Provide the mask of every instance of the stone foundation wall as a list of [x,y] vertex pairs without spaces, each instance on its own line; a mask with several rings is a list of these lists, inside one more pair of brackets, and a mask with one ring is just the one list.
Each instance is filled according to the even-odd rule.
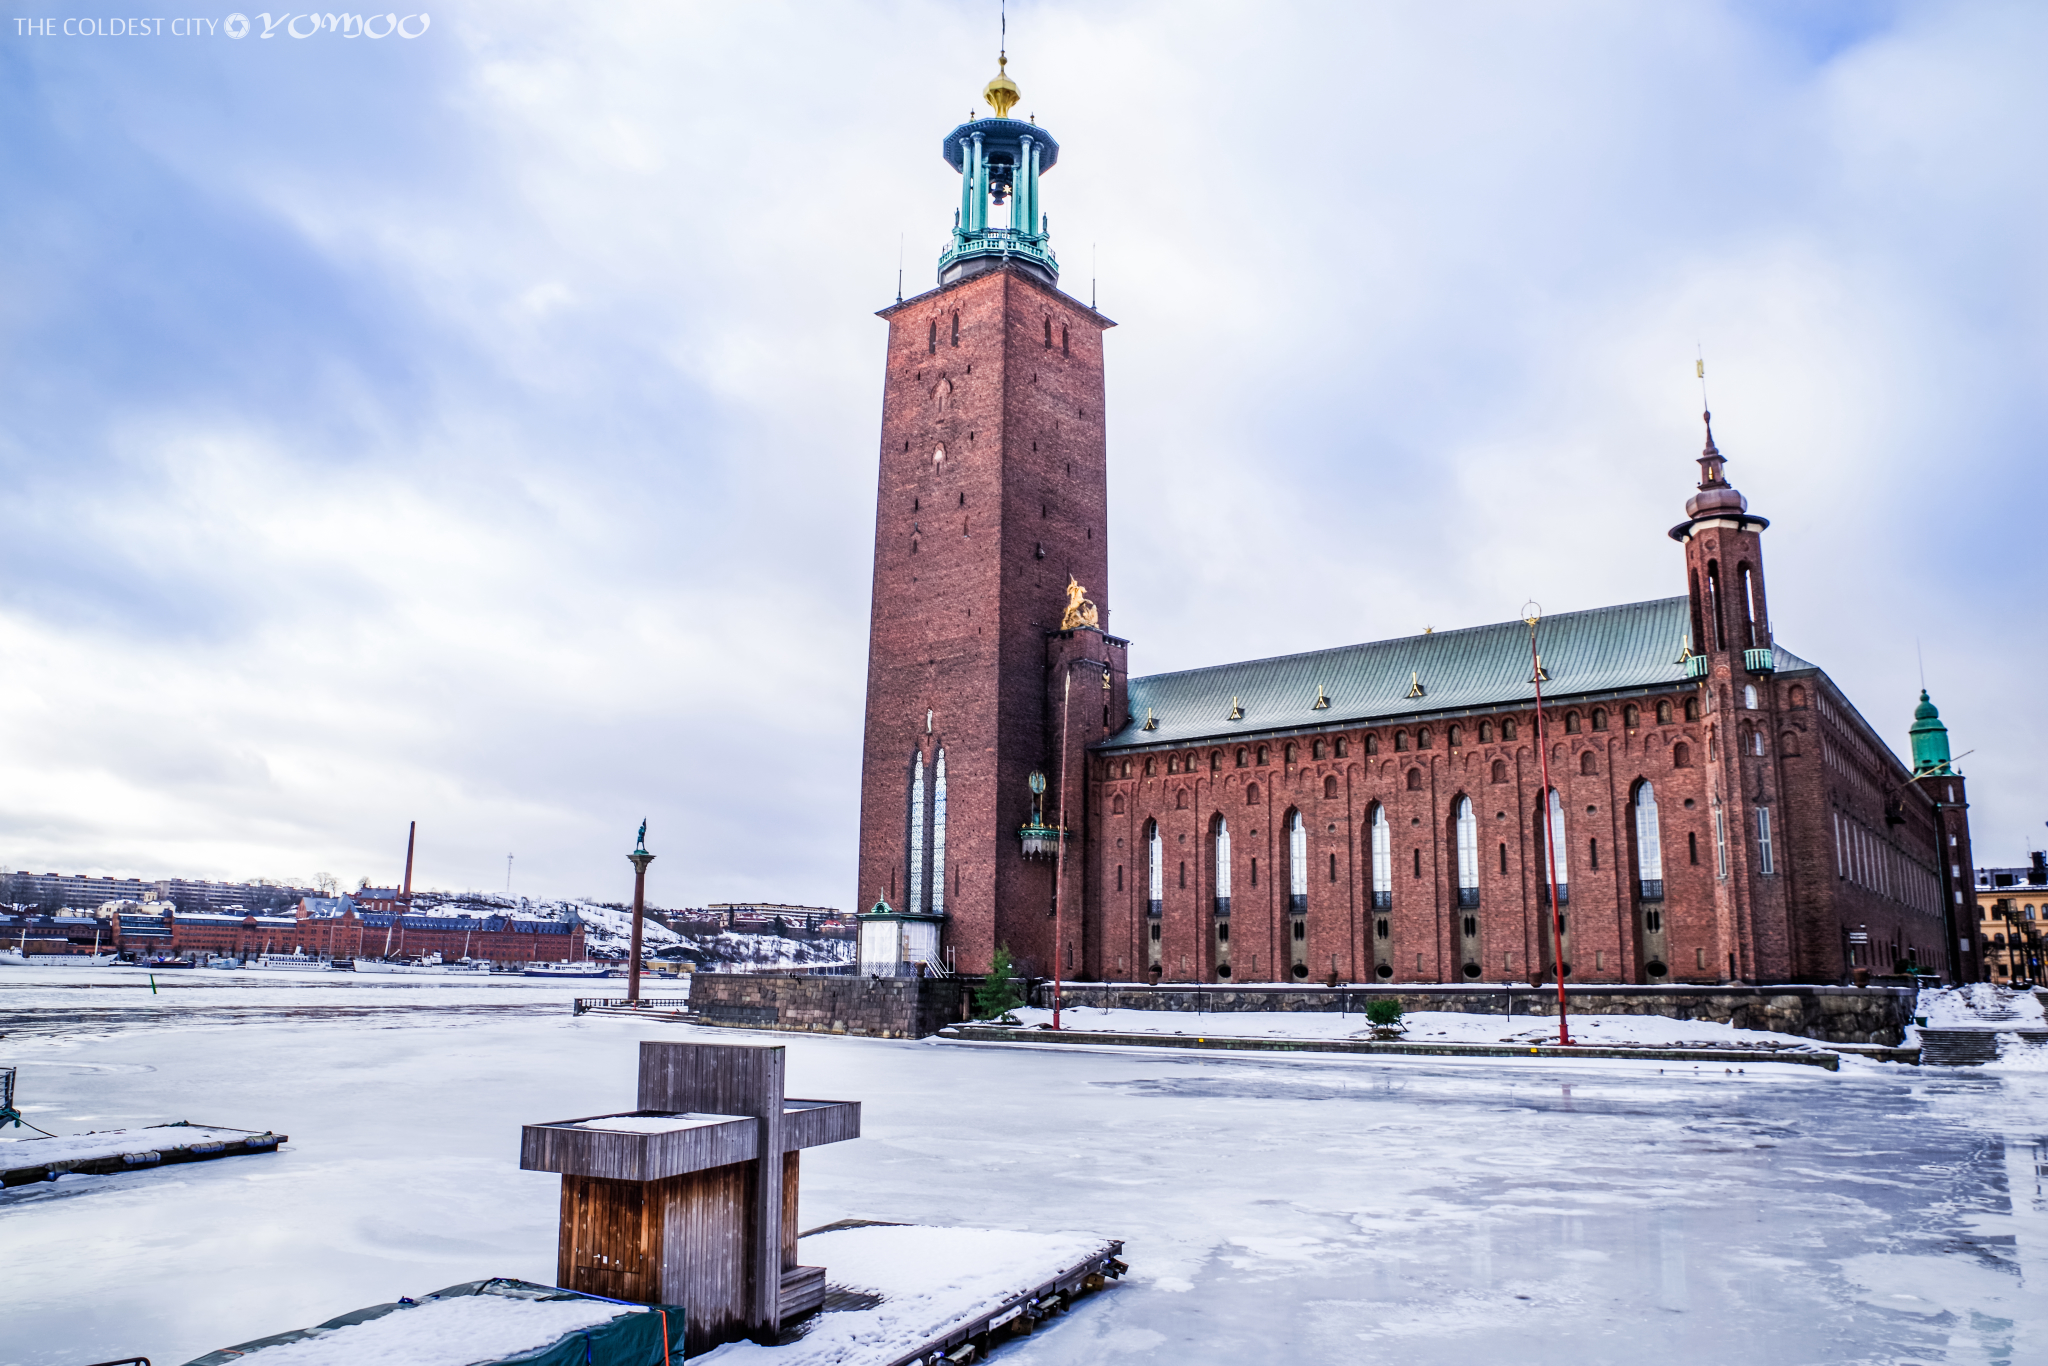
[[[1898,1045],[1913,1017],[1915,992],[1909,989],[1790,985],[1755,987],[1567,987],[1567,1008],[1575,1014],[1658,1015],[1680,1020],[1701,1020],[1797,1035],[1829,1043]],[[1377,989],[1358,987],[1211,987],[1064,983],[1061,990],[1065,1006],[1197,1012],[1270,1011],[1361,1012],[1368,1000],[1392,997],[1407,1011],[1445,1011],[1480,1014],[1554,1016],[1557,1008],[1556,989],[1410,985]],[[1050,1006],[1050,984],[1038,983],[1031,994],[1034,1006]]]
[[956,980],[793,975],[784,976],[699,973],[691,978],[689,1012],[703,1023],[723,1026],[892,1038],[921,1038],[967,1018],[969,986]]

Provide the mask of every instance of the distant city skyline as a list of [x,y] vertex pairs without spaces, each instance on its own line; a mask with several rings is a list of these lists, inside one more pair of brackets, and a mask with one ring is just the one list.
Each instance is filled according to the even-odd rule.
[[[649,820],[649,897],[671,905],[760,900],[852,907],[882,329],[872,312],[928,286],[959,188],[938,147],[995,70],[995,5],[905,0],[787,15],[758,7],[452,5],[390,42],[263,32],[97,39],[0,26],[9,137],[0,148],[0,474],[9,511],[0,539],[0,867],[157,878],[399,880],[408,820],[421,822],[414,884],[483,890],[543,897],[630,897],[633,829]],[[1681,552],[1638,527],[1677,523],[1696,476],[1702,350],[1730,477],[1773,523],[1772,602],[1778,641],[1826,667],[1901,755],[1922,671],[1970,780],[1978,858],[2015,866],[2043,842],[2043,730],[2039,552],[1986,522],[2033,494],[2044,437],[2048,187],[2032,174],[2048,16],[2032,6],[1700,3],[1215,6],[1012,4],[1008,72],[1063,150],[1043,189],[1066,288],[1119,322],[1106,341],[1110,575],[1136,675],[1510,619],[1532,597],[1552,613],[1669,594]]]

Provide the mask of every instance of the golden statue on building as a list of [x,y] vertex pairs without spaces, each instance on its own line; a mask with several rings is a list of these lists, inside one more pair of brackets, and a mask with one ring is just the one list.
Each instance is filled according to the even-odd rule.
[[1071,631],[1082,627],[1099,628],[1097,605],[1085,597],[1086,589],[1070,574],[1067,590],[1067,603],[1060,627],[1061,631]]

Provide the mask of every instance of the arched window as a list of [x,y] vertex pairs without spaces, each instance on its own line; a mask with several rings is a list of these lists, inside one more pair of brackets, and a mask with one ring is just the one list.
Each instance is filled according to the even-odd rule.
[[1608,716],[1605,710],[1601,708],[1595,708],[1591,714],[1591,728],[1595,731],[1605,731],[1608,727]]
[[1215,895],[1215,914],[1220,917],[1228,917],[1230,909],[1231,881],[1230,838],[1227,822],[1220,814],[1215,820],[1213,828],[1213,860]]
[[947,823],[947,784],[945,751],[942,746],[937,752],[934,769],[933,832],[933,860],[931,914],[944,915],[946,867]]
[[1220,772],[1222,767],[1222,751],[1217,750],[1211,752],[1210,759],[1210,772],[1215,773]]
[[1682,741],[1674,744],[1672,764],[1674,768],[1687,768],[1691,766],[1691,751],[1688,743]]
[[1629,704],[1624,707],[1623,717],[1625,729],[1636,729],[1640,723],[1640,710],[1635,704]]
[[1176,792],[1176,809],[1182,810],[1187,809],[1188,799],[1188,795],[1185,789],[1181,789]]
[[1285,745],[1283,753],[1284,763],[1289,766],[1295,765],[1298,758],[1298,749],[1294,743],[1290,742]]
[[1053,327],[1050,318],[1046,317],[1044,321],[1044,349],[1051,350],[1053,343]]
[[1758,710],[1758,691],[1754,684],[1746,684],[1744,688],[1744,707],[1748,710]]
[[1637,867],[1641,900],[1649,901],[1662,900],[1664,893],[1658,813],[1652,785],[1645,781],[1638,785],[1635,800],[1635,829],[1637,845]]
[[1149,913],[1155,917],[1161,915],[1163,907],[1164,868],[1163,863],[1163,844],[1157,821],[1150,819],[1147,823],[1147,858]]
[[1479,743],[1491,743],[1494,738],[1493,726],[1490,721],[1482,721],[1479,725]]
[[1124,760],[1121,765],[1121,777],[1129,780],[1132,776],[1132,763],[1128,760]]
[[1248,765],[1248,750],[1244,747],[1239,747],[1236,752],[1235,761],[1237,767],[1241,768]]
[[1660,700],[1656,705],[1656,719],[1659,724],[1670,724],[1673,720],[1673,709],[1671,703],[1667,700]]
[[1294,810],[1288,818],[1289,882],[1289,912],[1298,916],[1307,912],[1308,851],[1305,824],[1299,812]]
[[1155,762],[1153,758],[1148,757],[1144,760],[1143,771],[1145,777],[1150,777],[1155,776]]
[[1542,883],[1540,901],[1547,907],[1549,903],[1549,883],[1555,880],[1560,905],[1569,903],[1568,843],[1561,801],[1556,790],[1548,792],[1546,821],[1539,822],[1537,874]]
[[1463,744],[1463,731],[1459,725],[1453,724],[1448,728],[1447,743],[1451,748],[1457,748]]
[[1807,694],[1805,689],[1802,685],[1794,684],[1789,691],[1788,698],[1790,706],[1795,709],[1805,708],[1807,704]]
[[1348,743],[1345,737],[1339,736],[1334,742],[1335,758],[1342,759],[1348,757]]
[[1379,744],[1377,734],[1368,734],[1365,738],[1365,752],[1368,756],[1377,755],[1379,751]]
[[1256,806],[1260,799],[1260,790],[1257,783],[1249,783],[1246,788],[1246,805]]
[[1417,731],[1416,742],[1416,749],[1421,750],[1431,749],[1433,740],[1432,733],[1428,728],[1422,728]]
[[911,913],[921,913],[924,904],[925,844],[925,810],[926,766],[922,752],[914,748],[912,756],[907,815],[908,831],[908,871],[907,882],[908,896],[904,909]]
[[1595,776],[1597,772],[1597,761],[1595,751],[1587,750],[1580,755],[1580,772],[1582,776]]
[[1699,718],[1699,703],[1697,697],[1689,697],[1684,700],[1683,711],[1684,719],[1689,722],[1696,722]]
[[1394,747],[1396,752],[1406,752],[1409,748],[1409,737],[1405,731],[1397,731],[1394,735]]
[[1070,355],[1069,342],[1069,328],[1063,324],[1060,329],[1060,346],[1063,355]]
[[1325,758],[1325,746],[1322,740],[1318,739],[1312,742],[1311,750],[1312,758],[1319,761]]
[[938,334],[937,322],[934,318],[930,324],[930,330],[928,342],[928,354],[935,354]]
[[1580,717],[1576,710],[1566,713],[1565,722],[1565,734],[1576,734],[1580,732],[1581,726]]
[[1178,756],[1172,755],[1167,756],[1167,773],[1171,775],[1179,772],[1178,763]]
[[1112,808],[1112,814],[1120,815],[1125,813],[1125,798],[1120,794],[1113,797]]
[[1471,909],[1479,904],[1479,869],[1477,851],[1477,835],[1478,823],[1470,797],[1460,796],[1455,807],[1455,824],[1458,882],[1458,902],[1461,909]]
[[1504,760],[1496,759],[1491,764],[1491,781],[1496,784],[1508,782],[1507,766]]
[[1391,908],[1393,884],[1391,870],[1391,832],[1384,807],[1376,802],[1370,814],[1370,839],[1373,907],[1378,911]]
[[960,326],[959,315],[957,311],[952,314],[951,327],[951,344],[956,347],[959,345],[960,335]]
[[1333,799],[1339,796],[1339,780],[1335,774],[1325,775],[1323,796],[1327,799]]
[[1501,724],[1501,734],[1504,741],[1514,741],[1517,736],[1517,725],[1513,718],[1507,718]]
[[1255,752],[1255,762],[1257,766],[1267,766],[1269,762],[1269,753],[1266,745],[1258,745]]
[[1765,744],[1763,732],[1760,728],[1751,737],[1753,755],[1762,756],[1765,752]]
[[1418,768],[1411,768],[1407,771],[1406,788],[1410,791],[1419,791],[1423,788],[1421,770]]

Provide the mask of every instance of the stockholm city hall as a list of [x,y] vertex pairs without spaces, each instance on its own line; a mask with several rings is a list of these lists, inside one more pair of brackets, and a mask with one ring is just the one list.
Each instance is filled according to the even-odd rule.
[[1832,983],[1910,965],[1965,981],[1978,977],[1965,898],[1972,879],[1964,778],[1951,768],[1946,730],[1923,692],[1905,765],[1823,670],[1776,642],[1767,605],[1762,518],[1728,480],[1708,422],[1695,488],[1670,531],[1674,596],[1547,616],[1532,629],[1521,620],[1131,678],[1128,641],[1109,633],[1104,335],[1114,322],[1062,291],[1040,187],[1062,148],[1036,121],[1009,118],[1019,94],[1003,63],[983,94],[994,114],[953,128],[940,146],[962,189],[935,288],[880,311],[889,328],[881,429],[859,856],[862,972],[985,971],[1000,944],[1025,972],[1112,981],[1443,983],[1567,978],[1582,983]]

